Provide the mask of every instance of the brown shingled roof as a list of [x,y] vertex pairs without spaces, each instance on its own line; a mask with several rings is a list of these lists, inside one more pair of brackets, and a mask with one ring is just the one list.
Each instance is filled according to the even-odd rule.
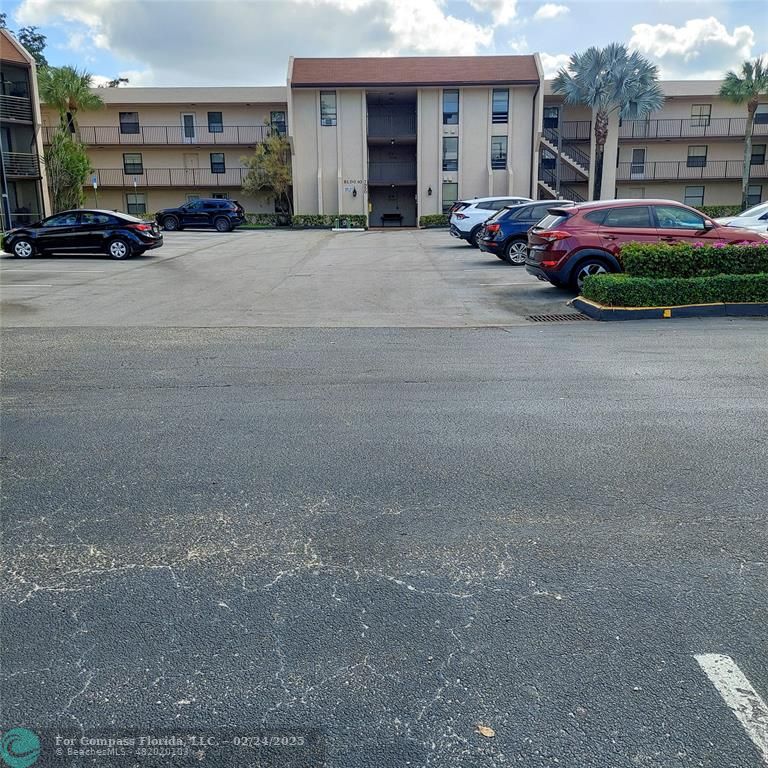
[[456,57],[298,58],[294,59],[291,83],[292,87],[356,86],[363,87],[410,85],[462,85],[539,83],[539,77],[534,57],[530,55],[517,56],[472,56]]

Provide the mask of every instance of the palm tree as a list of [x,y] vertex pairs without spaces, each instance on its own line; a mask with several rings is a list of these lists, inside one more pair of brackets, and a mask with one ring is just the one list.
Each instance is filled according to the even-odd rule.
[[77,127],[76,116],[79,111],[98,109],[104,105],[101,98],[90,90],[93,86],[93,79],[91,74],[84,70],[79,70],[75,67],[68,66],[40,68],[38,75],[39,90],[41,100],[59,111],[62,128],[66,129],[71,133],[75,133]]
[[572,55],[567,67],[560,70],[553,82],[553,92],[564,96],[566,103],[586,105],[591,108],[594,116],[594,130],[596,149],[593,198],[600,200],[604,151],[608,133],[609,119],[612,112],[617,112],[622,119],[636,119],[644,117],[663,106],[664,98],[658,80],[658,68],[637,52],[630,53],[624,45],[613,43],[602,49],[591,47],[584,52]]
[[752,148],[752,137],[755,114],[760,96],[768,93],[768,68],[764,66],[762,59],[758,58],[755,62],[747,61],[743,62],[740,75],[732,71],[728,71],[719,92],[721,97],[736,104],[747,103],[747,116],[745,130],[744,156],[742,178],[742,208],[748,208],[748,189],[750,172]]

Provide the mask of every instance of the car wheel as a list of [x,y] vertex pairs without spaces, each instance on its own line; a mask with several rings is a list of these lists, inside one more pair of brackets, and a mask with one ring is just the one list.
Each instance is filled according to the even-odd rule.
[[23,237],[15,242],[12,249],[13,254],[18,258],[29,258],[33,256],[34,252],[34,248],[31,241]]
[[163,219],[162,223],[164,230],[169,231],[176,231],[180,229],[179,220],[174,216],[168,216]]
[[528,250],[527,242],[523,240],[513,240],[505,246],[504,258],[510,265],[519,266],[524,265]]
[[570,286],[576,290],[581,291],[584,281],[588,276],[598,274],[611,272],[608,266],[603,260],[596,258],[588,258],[578,264],[571,275]]
[[232,230],[232,226],[228,219],[223,217],[219,217],[214,221],[214,225],[217,231],[222,232],[228,232]]
[[471,233],[468,241],[470,246],[475,248],[479,248],[479,243],[482,232],[482,226],[473,229]]
[[113,239],[108,245],[107,251],[111,258],[118,260],[123,260],[129,258],[132,254],[132,249],[130,244],[126,241],[122,239]]

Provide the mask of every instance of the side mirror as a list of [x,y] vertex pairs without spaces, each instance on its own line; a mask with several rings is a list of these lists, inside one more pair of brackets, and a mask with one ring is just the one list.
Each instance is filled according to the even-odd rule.
[[704,230],[707,231],[714,229],[716,225],[713,221],[709,220],[705,220],[704,223]]

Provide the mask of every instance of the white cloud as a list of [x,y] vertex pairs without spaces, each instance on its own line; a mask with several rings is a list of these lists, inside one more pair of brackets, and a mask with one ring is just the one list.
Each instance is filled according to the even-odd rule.
[[546,3],[539,7],[533,17],[536,20],[547,20],[568,14],[571,10],[568,6],[552,3]]
[[511,53],[516,54],[525,54],[529,52],[530,48],[527,39],[525,35],[520,35],[520,36],[510,39],[508,43],[508,48]]
[[545,79],[550,79],[554,78],[560,69],[564,68],[568,65],[570,58],[570,54],[558,54],[552,55],[541,51],[540,56]]
[[639,51],[659,65],[662,77],[668,79],[720,79],[728,69],[739,67],[742,61],[751,57],[756,38],[750,26],[735,27],[731,33],[715,16],[704,19],[689,19],[683,26],[677,27],[666,24],[637,24],[632,27],[633,34],[629,42],[630,47]]
[[503,25],[508,23],[515,18],[517,10],[517,0],[468,0],[471,7],[478,11],[492,14],[493,24]]
[[488,52],[493,42],[494,25],[513,18],[516,0],[470,0],[471,4],[492,14],[493,23],[482,23],[447,13],[444,0],[233,0],[228,0],[225,13],[211,13],[211,4],[189,0],[77,0],[23,0],[15,15],[19,24],[61,25],[81,59],[80,66],[94,48],[108,51],[126,67],[142,71],[143,83],[170,85],[217,84],[273,84],[284,82],[289,51],[297,56],[418,55],[470,55]]

